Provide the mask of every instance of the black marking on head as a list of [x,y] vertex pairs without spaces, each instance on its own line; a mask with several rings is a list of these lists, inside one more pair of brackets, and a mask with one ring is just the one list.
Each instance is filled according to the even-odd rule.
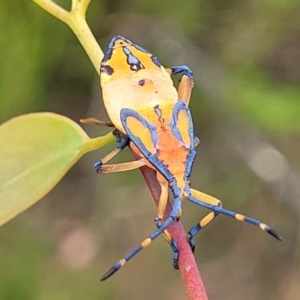
[[140,86],[144,86],[145,84],[145,80],[143,78],[142,80],[138,80],[140,81],[138,82]]
[[145,67],[140,63],[136,64],[130,64],[130,69],[133,71],[138,71],[142,69],[145,69]]
[[103,73],[104,73],[108,75],[112,75],[114,73],[114,69],[108,65],[103,65],[102,67],[101,65],[100,72]]
[[154,64],[159,67],[161,67],[161,63],[160,62],[156,56],[152,56],[151,59]]

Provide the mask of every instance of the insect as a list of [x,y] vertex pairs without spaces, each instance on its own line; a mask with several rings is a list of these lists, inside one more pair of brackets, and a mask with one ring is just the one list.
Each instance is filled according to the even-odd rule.
[[[193,237],[219,214],[223,214],[241,221],[250,223],[257,226],[277,239],[281,240],[280,236],[269,226],[255,219],[224,209],[220,200],[211,196],[191,188],[189,179],[196,154],[195,148],[199,143],[199,139],[195,136],[192,118],[188,105],[193,85],[193,73],[187,66],[179,66],[168,68],[164,68],[156,57],[143,48],[120,36],[115,36],[111,40],[101,63],[100,75],[104,104],[112,123],[105,124],[114,127],[119,131],[118,146],[93,166],[98,173],[108,173],[132,170],[146,165],[156,171],[156,176],[161,188],[161,193],[156,216],[154,220],[157,229],[105,273],[101,280],[107,279],[123,266],[128,261],[160,235],[162,234],[170,244],[173,251],[173,268],[178,269],[179,252],[177,243],[173,240],[167,229],[171,223],[180,218],[182,201],[187,200],[212,211],[192,228],[187,235],[190,244],[193,250],[195,246]],[[129,162],[114,164],[105,164],[128,145],[140,159]],[[173,208],[169,216],[163,221],[169,190],[173,193],[174,201]],[[176,91],[171,78],[175,74],[182,74],[181,80]],[[93,119],[87,119],[86,123],[104,123]]]

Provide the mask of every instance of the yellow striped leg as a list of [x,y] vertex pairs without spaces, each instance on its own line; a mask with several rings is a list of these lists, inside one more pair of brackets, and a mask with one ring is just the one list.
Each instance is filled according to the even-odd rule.
[[[94,168],[97,173],[101,173],[103,168],[103,165],[114,157],[119,153],[126,147],[129,145],[129,141],[128,137],[124,136],[123,136],[119,139],[119,143],[117,147],[100,160],[94,164]],[[107,171],[106,173],[108,173]]]
[[187,199],[193,203],[206,208],[212,210],[213,213],[218,214],[223,214],[230,217],[234,218],[237,220],[242,222],[246,222],[259,227],[262,230],[268,233],[274,237],[279,240],[282,240],[281,236],[273,229],[269,226],[256,219],[228,210],[225,209],[217,205],[207,203],[205,199],[204,200],[193,195],[187,197]]
[[[189,230],[188,235],[187,233],[189,243],[193,252],[194,252],[195,248],[194,236],[205,226],[211,222],[211,221],[219,214],[213,211],[208,214],[203,218],[201,219],[199,223],[198,223]],[[198,199],[200,199],[205,202],[216,206],[222,207],[222,202],[216,198],[214,197],[194,189],[191,189],[191,195]]]
[[[157,173],[157,177],[159,184],[160,182],[161,189],[161,193],[158,205],[157,214],[157,215],[154,220],[155,223],[158,228],[160,228],[165,212],[168,199],[168,192],[169,190],[168,183],[163,176],[159,173]],[[175,270],[179,270],[178,263],[179,255],[179,251],[177,243],[174,241],[170,234],[167,230],[163,230],[163,235],[166,240],[170,245],[173,252],[173,266]],[[178,221],[178,217],[177,215],[177,219]]]
[[147,238],[142,242],[139,245],[126,255],[112,267],[105,273],[101,279],[102,282],[111,276],[121,268],[127,262],[143,249],[149,245],[156,238],[166,230],[169,226],[176,218],[180,210],[181,206],[181,199],[179,198],[175,198],[174,201],[174,205],[169,217],[167,219],[162,225]]

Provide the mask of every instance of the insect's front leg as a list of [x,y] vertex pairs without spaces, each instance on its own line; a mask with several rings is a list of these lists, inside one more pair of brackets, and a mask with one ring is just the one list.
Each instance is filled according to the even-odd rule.
[[168,68],[166,68],[166,70],[170,75],[181,74],[182,74],[181,80],[180,80],[178,88],[178,99],[183,101],[188,105],[190,100],[192,89],[194,85],[193,78],[193,74],[189,67],[182,65],[184,66],[176,66]]
[[[140,167],[145,165],[145,163],[142,159],[135,161],[116,164],[108,165],[103,165],[105,164],[114,157],[126,147],[128,146],[130,141],[128,137],[117,129],[113,130],[113,134],[116,138],[116,142],[118,143],[118,146],[104,157],[100,160],[94,164],[94,168],[97,173],[108,173],[124,171],[132,170]],[[114,127],[113,123],[99,120],[91,117],[92,118],[80,119],[80,122],[84,124],[95,125],[99,125],[109,127]]]
[[130,141],[128,137],[124,135],[119,135],[120,132],[118,131],[114,131],[114,133],[117,137],[118,146],[100,160],[94,164],[94,168],[97,173],[100,173],[103,165],[105,164],[119,153],[125,148],[128,146]]

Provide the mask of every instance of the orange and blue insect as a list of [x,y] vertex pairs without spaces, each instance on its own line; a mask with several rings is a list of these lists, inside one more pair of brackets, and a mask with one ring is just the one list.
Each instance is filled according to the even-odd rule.
[[[170,68],[164,68],[156,57],[143,48],[120,36],[116,36],[112,39],[101,63],[101,73],[100,78],[104,103],[112,123],[120,132],[119,143],[118,147],[94,165],[97,172],[106,173],[132,170],[145,165],[155,170],[161,191],[155,222],[157,229],[135,248],[114,265],[100,280],[105,280],[117,271],[128,261],[160,235],[162,234],[170,244],[173,252],[173,268],[178,269],[179,252],[177,243],[173,239],[167,230],[171,223],[180,218],[182,201],[186,200],[212,211],[189,231],[187,237],[193,250],[195,245],[193,238],[199,231],[219,214],[223,214],[241,221],[255,225],[280,240],[282,239],[272,228],[257,220],[223,208],[220,200],[191,188],[189,179],[196,154],[195,148],[199,143],[199,139],[195,136],[192,118],[188,105],[193,85],[193,73],[187,66],[178,66]],[[141,159],[130,162],[109,165],[105,163],[113,157],[128,145]],[[174,203],[171,213],[163,221],[169,190],[173,193]],[[182,73],[182,77],[176,92],[170,75]]]

